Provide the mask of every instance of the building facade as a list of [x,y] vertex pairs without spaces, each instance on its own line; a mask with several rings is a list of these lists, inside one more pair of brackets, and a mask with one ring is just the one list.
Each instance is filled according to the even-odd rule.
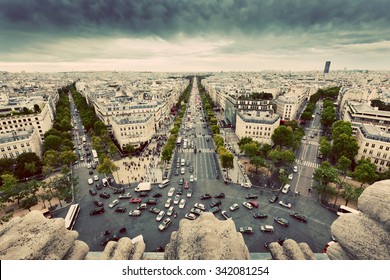
[[20,154],[28,152],[32,152],[36,154],[40,157],[42,153],[42,143],[40,135],[35,127],[32,126],[26,127],[16,129],[16,130],[8,132],[0,132],[0,158],[17,158]]

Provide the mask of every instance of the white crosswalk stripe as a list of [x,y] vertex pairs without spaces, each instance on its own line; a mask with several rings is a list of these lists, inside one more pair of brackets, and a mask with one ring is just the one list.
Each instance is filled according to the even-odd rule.
[[87,166],[87,163],[85,162],[80,162],[74,165],[75,170],[76,168],[85,167]]

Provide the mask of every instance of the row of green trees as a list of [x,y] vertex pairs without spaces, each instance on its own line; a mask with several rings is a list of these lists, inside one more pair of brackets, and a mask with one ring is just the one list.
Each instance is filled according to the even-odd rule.
[[316,105],[317,102],[321,99],[327,99],[331,100],[336,101],[337,97],[339,93],[340,87],[330,87],[332,88],[324,89],[318,89],[317,92],[310,97],[309,102],[301,116],[302,121],[303,120],[308,121],[312,120],[312,116],[314,112]]

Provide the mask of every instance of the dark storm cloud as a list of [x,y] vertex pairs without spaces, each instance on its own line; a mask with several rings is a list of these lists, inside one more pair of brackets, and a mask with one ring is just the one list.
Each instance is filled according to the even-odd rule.
[[[127,34],[131,36],[147,36],[151,35],[168,38],[179,33],[196,34],[222,34],[227,35],[244,33],[254,35],[269,32],[283,33],[292,30],[298,31],[302,30],[321,32],[329,30],[339,31],[355,29],[387,29],[390,24],[389,12],[390,8],[390,1],[386,0],[363,1],[359,0],[344,1],[336,0],[301,0],[297,1],[279,0],[266,0],[262,1],[247,0],[132,0],[26,0],[0,0],[0,29],[9,31],[32,32],[55,34],[77,34],[83,36],[114,33],[122,35]],[[384,32],[383,36],[389,36]]]

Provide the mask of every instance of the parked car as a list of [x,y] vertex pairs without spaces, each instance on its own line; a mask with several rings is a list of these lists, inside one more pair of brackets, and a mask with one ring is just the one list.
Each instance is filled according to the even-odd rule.
[[259,203],[257,201],[253,200],[249,200],[248,203],[252,205],[254,208],[258,208],[259,207]]
[[93,179],[91,178],[88,179],[88,184],[91,185],[93,184]]
[[282,200],[278,203],[281,205],[287,208],[291,208],[292,205],[290,205],[292,204],[286,201],[282,201]]
[[132,210],[129,212],[129,216],[140,216],[141,215],[141,211],[139,210]]
[[103,192],[99,194],[99,196],[106,199],[110,198],[110,194],[107,193],[107,192]]
[[179,204],[179,208],[182,209],[184,208],[186,203],[186,198],[185,200],[184,198],[180,200]]
[[290,175],[289,173],[288,179],[292,180],[293,178],[293,173],[291,173]]
[[270,203],[273,203],[277,201],[278,200],[278,196],[277,195],[273,195],[269,200]]
[[242,234],[251,234],[251,236],[254,232],[253,233],[253,228],[248,226],[244,226],[246,227],[240,227],[239,230]]
[[130,199],[130,203],[134,204],[137,203],[141,203],[142,201],[142,199],[138,197],[135,197]]
[[185,181],[184,186],[185,189],[188,189],[189,187],[189,182],[187,181]]
[[172,206],[171,205],[167,211],[167,216],[171,216],[174,212],[174,207]]
[[230,214],[226,211],[225,210],[221,212],[221,215],[226,219],[228,219],[232,218]]
[[251,188],[252,186],[252,184],[248,182],[246,183],[241,183],[241,186],[245,188]]
[[155,192],[157,193],[153,193],[152,197],[156,198],[161,197],[162,197],[162,193],[160,192]]
[[115,210],[115,212],[122,213],[126,212],[126,208],[124,207],[118,206]]
[[124,194],[125,193],[125,189],[123,188],[116,188],[115,190],[114,188],[113,194]]
[[146,203],[141,203],[139,206],[138,205],[136,209],[139,210],[146,210],[148,207]]
[[273,226],[269,225],[262,225],[261,227],[260,225],[260,230],[263,232],[270,232],[270,233],[274,232],[274,230]]
[[103,186],[101,185],[103,184],[99,184],[99,183],[95,185],[95,187],[97,190],[101,190]]
[[99,208],[94,208],[94,209],[90,211],[90,215],[93,216],[91,215],[96,215],[104,213],[105,211],[104,207],[97,207]]
[[209,194],[204,194],[203,195],[202,194],[200,198],[201,200],[210,199],[212,196]]
[[160,211],[156,217],[156,221],[158,221],[158,222],[162,220],[165,215],[165,211]]
[[151,198],[147,200],[146,203],[148,205],[156,205],[158,203],[158,199],[154,198]]
[[173,187],[171,188],[170,188],[167,195],[169,196],[167,197],[172,197],[175,191],[175,188]]
[[228,208],[232,211],[236,211],[235,210],[239,209],[239,205],[236,203],[232,205]]
[[122,199],[127,199],[132,197],[131,193],[127,193],[119,195],[119,197],[117,198]]
[[93,170],[89,170],[89,175],[93,175]]
[[214,213],[221,211],[221,209],[217,206],[213,207],[209,210],[209,212]]
[[104,205],[103,202],[100,201],[95,199],[94,202],[95,205],[99,207],[102,207]]
[[194,206],[195,208],[199,208],[200,210],[205,211],[206,209],[205,205],[200,203],[195,203]]
[[94,175],[94,180],[96,181],[100,180],[99,179],[98,175]]
[[225,194],[223,193],[222,193],[215,195],[214,198],[225,198]]
[[186,213],[184,217],[190,220],[195,220],[197,217],[195,214],[191,213]]
[[183,185],[184,183],[184,179],[182,176],[179,181],[179,185]]
[[148,210],[151,212],[157,214],[158,214],[162,211],[158,208],[156,207],[152,207]]
[[97,195],[97,191],[94,189],[89,189],[89,193],[94,196],[95,195]]
[[219,206],[223,203],[219,200],[214,200],[216,201],[212,200],[210,204],[210,206],[211,208],[217,206]]
[[173,198],[168,198],[165,203],[164,207],[167,208],[171,207],[172,199]]
[[115,201],[111,201],[113,202],[109,204],[109,208],[113,208],[114,207],[118,204],[119,204],[119,200],[117,199],[113,200]]
[[244,203],[243,201],[243,206],[244,206],[248,209],[250,210],[254,208],[253,207],[250,203],[245,201]]
[[289,215],[298,220],[302,222],[307,223],[308,220],[306,216],[303,215],[296,212],[290,212]]
[[172,222],[170,218],[166,218],[159,226],[160,227],[158,227],[160,231],[162,231],[166,229],[170,226]]
[[148,192],[141,192],[137,195],[140,197],[148,197],[149,193],[148,195]]
[[245,198],[248,199],[255,199],[259,197],[255,194],[247,193],[249,194],[245,195]]
[[197,215],[201,215],[204,211],[198,208],[194,207],[192,209],[191,207],[190,213],[196,214]]
[[173,204],[177,205],[179,203],[180,199],[180,195],[176,195],[173,201]]
[[183,187],[179,185],[177,189],[177,192],[175,192],[179,195],[181,195],[183,192]]
[[279,217],[275,217],[274,220],[281,225],[285,227],[288,227],[289,224],[288,220],[284,219],[286,218]]
[[290,190],[290,186],[291,185],[287,184],[283,187],[282,192],[282,193],[286,193]]
[[257,219],[267,218],[267,214],[259,212],[257,212],[253,214],[253,217]]
[[297,173],[298,171],[298,170],[297,166],[294,166],[293,168],[293,172]]
[[187,192],[186,196],[189,198],[192,197],[192,191],[190,188]]

